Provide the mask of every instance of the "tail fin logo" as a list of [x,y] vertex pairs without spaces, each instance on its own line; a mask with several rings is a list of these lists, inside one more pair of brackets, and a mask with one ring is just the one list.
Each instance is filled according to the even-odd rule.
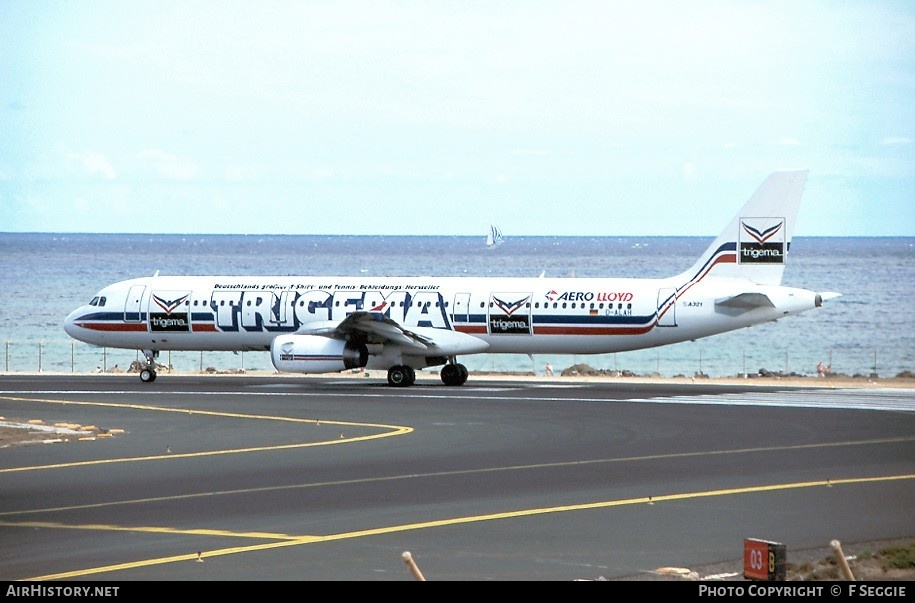
[[741,226],[739,237],[739,246],[738,263],[764,264],[784,264],[786,248],[784,218],[745,218],[740,220]]

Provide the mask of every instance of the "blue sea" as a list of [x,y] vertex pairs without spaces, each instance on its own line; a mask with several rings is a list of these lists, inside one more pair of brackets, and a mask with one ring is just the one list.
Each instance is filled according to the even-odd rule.
[[[165,275],[228,274],[238,275],[439,276],[515,276],[664,277],[686,270],[712,241],[710,237],[508,237],[502,245],[487,248],[484,237],[420,236],[312,236],[0,233],[0,336],[5,345],[0,351],[0,372],[87,372],[127,366],[139,357],[136,351],[99,348],[73,341],[63,332],[62,321],[72,309],[89,301],[99,289],[111,282],[159,273]],[[482,355],[461,357],[461,361],[472,371],[534,371],[540,375],[549,361],[556,372],[575,364],[639,374],[732,376],[761,370],[814,376],[819,360],[831,365],[833,373],[887,377],[915,369],[915,319],[911,310],[915,289],[915,237],[859,238],[797,237],[793,240],[783,284],[843,294],[817,310],[752,328],[660,348],[604,355]],[[159,360],[179,371],[273,370],[268,353],[163,352]]]

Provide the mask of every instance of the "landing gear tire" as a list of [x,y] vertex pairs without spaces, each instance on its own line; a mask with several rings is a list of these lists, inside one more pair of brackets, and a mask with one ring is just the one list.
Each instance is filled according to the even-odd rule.
[[158,355],[158,351],[154,350],[150,350],[141,350],[145,358],[146,362],[141,369],[139,374],[140,378],[143,383],[150,383],[155,381],[157,375],[156,370],[156,359]]
[[412,385],[415,381],[415,372],[412,367],[404,365],[399,365],[389,368],[387,377],[388,382],[391,386],[400,387],[406,387]]
[[453,363],[451,364],[447,364],[443,367],[440,375],[443,383],[449,386],[461,386],[468,380],[469,372],[464,365],[457,363]]

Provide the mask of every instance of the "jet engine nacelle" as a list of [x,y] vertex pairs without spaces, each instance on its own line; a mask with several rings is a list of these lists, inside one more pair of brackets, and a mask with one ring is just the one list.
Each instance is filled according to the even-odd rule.
[[355,344],[346,341],[314,335],[293,335],[277,336],[271,344],[271,359],[276,369],[282,372],[315,373],[339,372],[344,370],[365,367],[368,359],[368,352],[365,345]]

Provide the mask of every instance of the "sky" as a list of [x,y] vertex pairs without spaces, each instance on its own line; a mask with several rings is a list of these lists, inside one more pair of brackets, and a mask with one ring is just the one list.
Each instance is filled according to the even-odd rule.
[[810,169],[795,236],[915,236],[915,3],[905,0],[519,1],[406,1],[0,0],[0,232],[73,232],[404,235],[480,235],[496,223],[507,236],[716,236],[771,171],[787,168]]

